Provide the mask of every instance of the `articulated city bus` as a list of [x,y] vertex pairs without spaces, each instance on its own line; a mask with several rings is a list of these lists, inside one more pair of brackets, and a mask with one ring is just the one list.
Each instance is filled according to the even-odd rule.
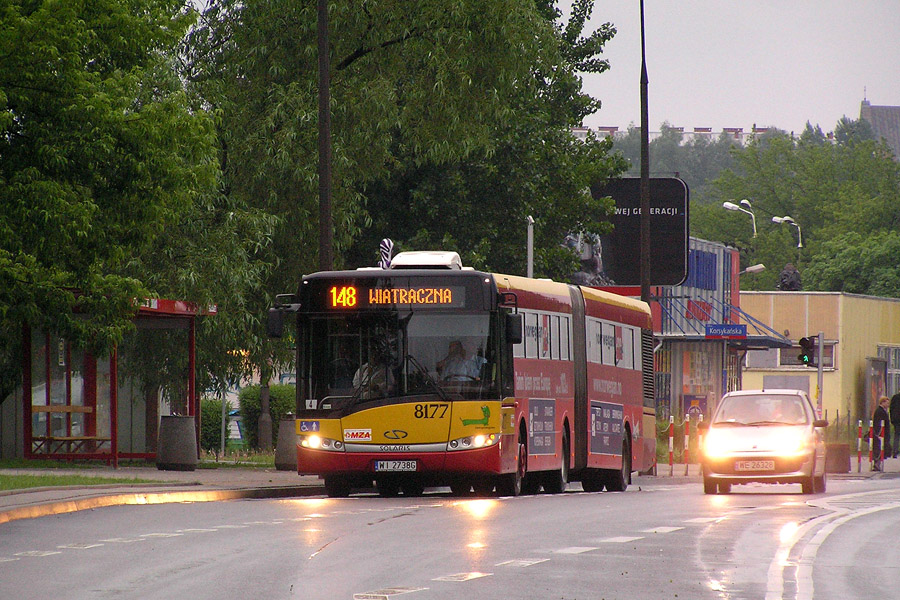
[[322,476],[329,496],[344,497],[354,489],[374,486],[384,496],[421,494],[425,487],[449,486],[454,493],[515,495],[540,491],[560,493],[569,481],[581,481],[585,491],[625,490],[633,470],[647,470],[655,464],[655,421],[653,393],[653,348],[650,310],[645,303],[590,288],[462,268],[457,253],[399,253],[389,268],[314,273],[303,278],[297,294],[282,296],[270,313],[270,335],[282,335],[284,316],[296,313],[298,415],[296,420],[298,473]]

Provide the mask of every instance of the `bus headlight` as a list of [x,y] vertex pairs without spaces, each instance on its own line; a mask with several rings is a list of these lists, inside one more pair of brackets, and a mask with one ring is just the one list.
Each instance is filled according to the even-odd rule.
[[451,440],[448,444],[448,451],[476,449],[487,447],[494,445],[499,441],[499,434],[480,434],[473,436]]
[[315,435],[308,435],[300,438],[299,443],[300,447],[307,449],[344,452],[344,445],[342,441],[325,438]]

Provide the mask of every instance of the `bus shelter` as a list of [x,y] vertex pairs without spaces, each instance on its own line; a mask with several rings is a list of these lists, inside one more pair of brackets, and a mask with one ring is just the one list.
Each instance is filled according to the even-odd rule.
[[199,400],[195,386],[195,326],[197,315],[215,313],[215,307],[202,311],[191,303],[161,299],[149,299],[141,306],[135,319],[135,328],[109,355],[97,356],[52,332],[25,329],[23,349],[22,440],[25,459],[43,458],[72,460],[85,459],[104,460],[116,466],[120,459],[156,459],[157,437],[160,417],[172,414],[194,417],[197,436],[200,430]]

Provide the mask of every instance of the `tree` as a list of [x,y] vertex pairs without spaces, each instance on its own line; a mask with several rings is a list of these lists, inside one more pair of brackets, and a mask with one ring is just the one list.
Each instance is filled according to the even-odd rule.
[[[416,170],[451,175],[450,181],[433,182],[449,192],[462,188],[461,180],[475,173],[490,183],[489,159],[502,151],[508,138],[536,134],[522,152],[541,157],[544,131],[530,123],[520,101],[537,92],[537,80],[548,80],[547,90],[573,98],[570,88],[578,82],[570,68],[556,71],[559,33],[538,10],[551,10],[553,4],[498,0],[426,1],[410,3],[338,1],[329,3],[333,160],[333,200],[337,265],[347,264],[344,253],[364,230],[409,197],[428,198],[427,183],[410,196],[394,195],[384,211],[376,207],[379,194],[393,193]],[[301,275],[317,267],[317,57],[315,4],[282,0],[248,3],[235,0],[212,0],[186,45],[185,77],[216,115],[224,193],[235,202],[258,209],[274,219],[270,246],[260,248],[254,259],[262,268],[260,292],[245,308],[249,314],[241,348],[249,352],[248,363],[257,367],[266,381],[269,369],[291,360],[285,345],[265,340],[261,319],[276,293],[294,291]],[[572,44],[572,52],[585,56],[579,64],[596,67],[589,37]],[[582,159],[575,163],[560,153],[558,160],[568,171],[587,171]],[[552,183],[535,177],[535,185],[521,193],[542,193]],[[584,187],[568,186],[572,196],[585,200]],[[579,111],[591,110],[593,103],[578,95]],[[514,155],[505,152],[504,164],[513,165]],[[561,117],[542,113],[535,120]],[[550,147],[556,152],[561,143],[554,139]]]
[[[736,168],[723,171],[713,184],[717,195],[722,199],[745,198],[751,200],[757,219],[759,234],[754,240],[745,215],[724,212],[718,204],[693,210],[691,231],[700,237],[732,244],[746,250],[746,265],[762,262],[771,269],[743,283],[756,289],[773,289],[776,275],[786,262],[795,263],[803,274],[804,289],[833,289],[838,281],[831,271],[823,271],[826,265],[833,265],[835,252],[847,250],[855,245],[861,256],[871,252],[869,239],[879,239],[879,232],[890,232],[900,224],[900,167],[884,144],[851,136],[840,136],[845,142],[830,142],[810,126],[798,140],[783,133],[756,141],[734,152]],[[798,231],[795,227],[771,223],[773,216],[790,216],[802,227],[803,248],[798,248]],[[846,237],[854,231],[863,238]]]
[[[690,193],[692,206],[705,204],[711,201],[711,191],[707,189],[709,183],[723,170],[733,166],[731,150],[737,146],[734,141],[724,134],[714,139],[701,136],[695,136],[685,143],[683,131],[663,122],[660,128],[660,135],[651,141],[649,146],[652,177],[679,177],[687,183]],[[640,129],[632,126],[628,130],[626,135],[615,140],[614,149],[620,152],[631,163],[627,175],[637,177],[640,173]]]
[[577,269],[577,259],[562,243],[568,233],[576,231],[606,232],[610,202],[591,198],[587,190],[592,182],[617,175],[626,167],[621,159],[610,154],[610,142],[592,137],[580,142],[571,135],[571,128],[581,124],[583,118],[600,107],[598,101],[582,93],[579,72],[605,72],[609,63],[599,59],[602,47],[616,32],[608,23],[585,37],[582,33],[593,3],[583,1],[575,2],[568,23],[558,23],[559,14],[551,2],[538,3],[539,11],[554,34],[551,45],[532,58],[531,75],[518,81],[518,89],[508,97],[507,114],[494,122],[486,150],[455,160],[419,160],[411,153],[400,156],[396,172],[365,189],[366,207],[373,221],[347,253],[349,264],[359,266],[373,264],[379,239],[390,236],[402,249],[438,248],[459,251],[465,264],[481,269],[525,274],[526,216],[535,218],[535,272],[540,276],[567,278]]
[[144,0],[137,2],[101,0],[90,2],[6,2],[0,12],[0,203],[0,344],[5,397],[18,366],[22,324],[54,330],[100,353],[121,340],[135,311],[135,299],[151,296],[162,288],[149,286],[137,264],[162,243],[171,226],[193,216],[198,200],[215,191],[217,169],[212,122],[206,113],[195,110],[172,70],[172,53],[192,21],[192,12],[177,0]]

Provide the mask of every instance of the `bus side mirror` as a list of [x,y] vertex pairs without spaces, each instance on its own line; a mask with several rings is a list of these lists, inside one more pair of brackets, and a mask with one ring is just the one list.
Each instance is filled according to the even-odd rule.
[[270,308],[268,311],[267,326],[267,335],[271,338],[281,338],[284,330],[284,311],[278,308]]
[[522,343],[523,339],[523,315],[520,313],[508,313],[506,316],[506,339],[507,343],[516,344]]

